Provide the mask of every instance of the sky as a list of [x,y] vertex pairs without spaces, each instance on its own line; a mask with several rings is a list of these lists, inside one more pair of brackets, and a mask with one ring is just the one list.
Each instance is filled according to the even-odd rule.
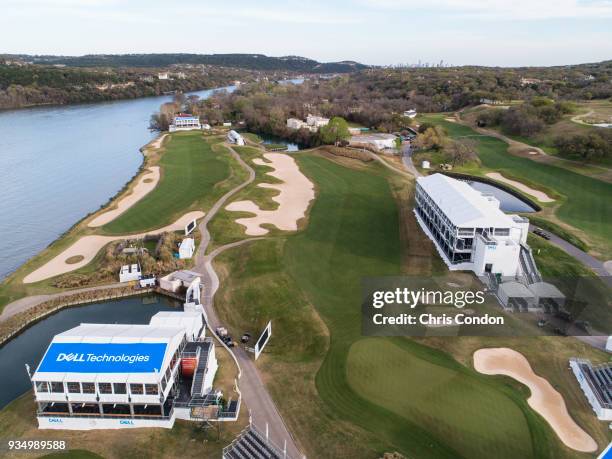
[[574,64],[612,59],[612,0],[266,0],[233,0],[228,2],[200,0],[0,0],[0,53],[69,55],[135,53],[256,53],[274,56],[298,55],[324,62],[350,60],[377,65],[412,64],[417,62],[506,66]]

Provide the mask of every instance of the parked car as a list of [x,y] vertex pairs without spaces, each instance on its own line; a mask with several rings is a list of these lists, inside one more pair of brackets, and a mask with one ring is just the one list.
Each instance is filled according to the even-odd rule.
[[538,228],[537,228],[532,232],[535,234],[545,239],[546,240],[550,240],[550,235],[542,230]]

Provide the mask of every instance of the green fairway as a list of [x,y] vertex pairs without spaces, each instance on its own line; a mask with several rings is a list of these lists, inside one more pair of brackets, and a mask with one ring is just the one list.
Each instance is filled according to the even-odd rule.
[[[612,229],[612,184],[575,173],[571,171],[547,164],[536,162],[526,158],[510,155],[507,151],[507,144],[499,139],[487,136],[474,137],[478,142],[478,154],[484,167],[496,171],[507,171],[512,177],[524,178],[530,182],[543,185],[564,196],[564,200],[556,211],[556,215],[563,221],[584,231],[591,236],[597,242],[601,249],[603,258],[607,259],[612,258],[612,243],[610,236]],[[475,135],[474,131],[468,127],[455,123],[445,121],[441,115],[430,115],[422,118],[426,121],[434,122],[443,126],[448,132],[451,137],[469,136]]]
[[[347,368],[349,385],[361,396],[405,418],[417,420],[422,427],[436,434],[465,457],[482,458],[492,457],[513,459],[519,457],[524,458],[533,456],[528,425],[519,406],[498,389],[451,359],[440,355],[433,361],[439,352],[428,350],[406,341],[402,345],[399,340],[394,341],[375,338],[367,338],[355,342],[349,352]],[[424,354],[428,358],[422,358],[419,354]]]
[[190,210],[207,210],[206,205],[212,204],[220,195],[219,183],[230,176],[229,155],[213,151],[212,144],[203,139],[199,132],[174,134],[166,144],[166,150],[159,162],[162,172],[161,180],[156,188],[119,217],[102,228],[104,234],[123,234],[144,231],[158,228],[168,225]]

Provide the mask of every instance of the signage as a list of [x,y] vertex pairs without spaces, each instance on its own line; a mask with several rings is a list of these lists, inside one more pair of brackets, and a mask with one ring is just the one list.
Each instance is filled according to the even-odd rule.
[[156,371],[160,371],[167,345],[166,343],[52,343],[48,349],[37,371],[42,372],[106,373],[148,373]]
[[196,219],[194,219],[185,226],[184,232],[185,236],[189,235],[196,227],[197,223],[196,224]]
[[267,325],[257,341],[255,345],[255,359],[257,359],[261,353],[268,342],[271,336],[271,320]]

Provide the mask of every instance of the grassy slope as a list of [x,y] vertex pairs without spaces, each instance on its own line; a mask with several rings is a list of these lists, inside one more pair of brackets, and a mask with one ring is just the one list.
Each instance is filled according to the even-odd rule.
[[[216,305],[223,320],[229,323],[235,334],[254,329],[258,331],[270,317],[274,322],[274,337],[261,363],[267,383],[285,418],[310,457],[375,457],[374,451],[400,450],[412,457],[459,457],[463,454],[471,456],[472,446],[462,439],[463,425],[457,425],[457,417],[449,422],[442,411],[405,414],[391,411],[355,391],[347,377],[347,369],[356,362],[347,361],[352,345],[362,340],[359,308],[361,278],[368,275],[377,276],[400,274],[403,269],[401,236],[398,232],[398,211],[386,179],[388,173],[379,166],[351,162],[358,170],[341,166],[318,156],[301,154],[296,156],[303,172],[316,183],[318,193],[305,230],[294,235],[251,243],[236,251],[228,251],[219,257],[216,264],[221,273],[222,285]],[[471,430],[476,425],[501,442],[496,446],[509,457],[518,451],[529,457],[534,447],[540,456],[554,455],[558,445],[549,428],[528,409],[521,389],[487,380],[455,362],[446,354],[406,341],[397,352],[399,359],[434,371],[410,379],[412,373],[398,367],[388,378],[405,378],[406,387],[436,384],[440,380],[430,375],[440,373],[453,376],[475,412],[489,412],[491,404],[503,407],[512,419],[506,420],[520,439],[517,446],[499,431],[500,424],[488,423],[486,417],[471,421]],[[326,351],[320,340],[324,329],[311,312],[311,303],[317,310],[330,333],[329,349],[314,381],[313,377]],[[459,403],[456,392],[447,394],[449,400]],[[414,254],[422,250],[421,246],[410,248]],[[376,339],[385,345],[390,342],[385,339]],[[406,265],[415,265],[413,256]],[[415,396],[407,389],[404,396]],[[483,390],[488,397],[478,396]]]
[[166,151],[158,163],[162,168],[162,176],[158,185],[153,191],[116,219],[103,227],[104,234],[125,234],[159,228],[171,223],[190,210],[204,209],[218,199],[220,188],[218,184],[230,176],[230,167],[227,155],[221,155],[213,151],[211,144],[203,141],[199,133],[183,133],[172,136],[166,145]]
[[[507,154],[507,143],[492,137],[483,136],[474,138],[478,141],[478,151],[483,167],[495,171],[507,172],[510,176],[524,178],[530,182],[538,184],[553,190],[565,198],[555,213],[561,220],[582,230],[594,238],[601,250],[603,258],[607,259],[612,258],[612,243],[609,236],[612,232],[612,185],[601,181],[578,174],[565,169]],[[444,121],[442,116],[433,115],[422,118],[443,125],[451,137],[455,137],[475,134],[473,130],[468,127],[454,123]]]

